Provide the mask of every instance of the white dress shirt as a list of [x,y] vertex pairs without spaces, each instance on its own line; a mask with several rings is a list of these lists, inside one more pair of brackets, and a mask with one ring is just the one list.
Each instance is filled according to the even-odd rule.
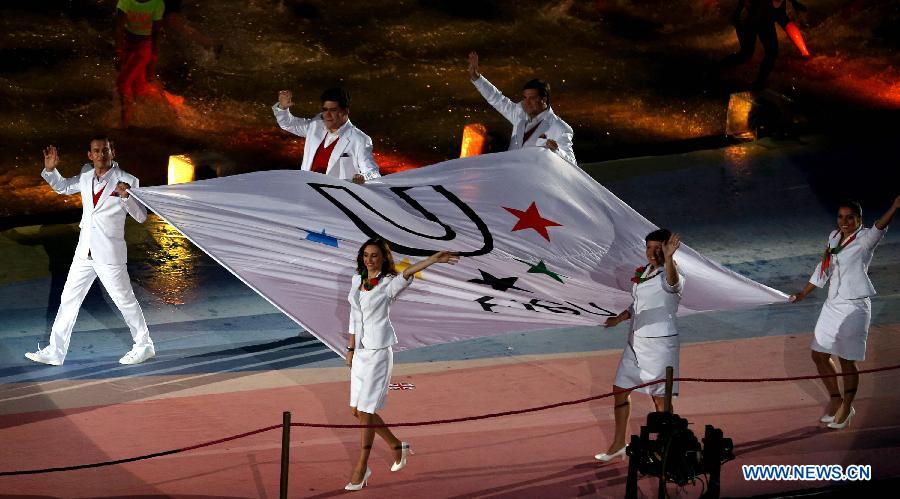
[[[829,280],[828,299],[839,297],[845,299],[856,299],[874,296],[876,291],[868,275],[868,268],[874,254],[874,250],[883,238],[888,228],[880,230],[875,227],[867,228],[863,227],[858,230],[855,240],[842,249],[839,253],[832,255],[829,267],[823,275],[821,271],[822,261],[818,263],[809,282],[821,289]],[[830,234],[827,245],[831,248],[836,248],[840,243],[842,238],[840,230],[835,230]]]
[[630,309],[631,313],[631,333],[639,337],[656,337],[673,336],[678,334],[675,323],[675,318],[682,294],[685,279],[683,275],[678,272],[678,281],[674,286],[670,286],[666,279],[664,265],[652,270],[648,264],[641,278],[651,278],[639,284],[634,284],[632,288],[632,294],[634,301]]
[[380,177],[380,171],[373,154],[373,144],[371,138],[352,124],[349,120],[335,132],[330,132],[325,125],[321,113],[310,119],[293,116],[288,109],[283,109],[276,103],[272,108],[276,121],[281,128],[295,135],[306,138],[301,166],[301,170],[309,171],[317,149],[324,139],[326,147],[336,140],[337,144],[331,154],[325,174],[350,181],[357,174],[361,174],[367,181]]
[[355,335],[355,348],[362,349],[378,349],[388,347],[398,342],[396,334],[390,320],[390,306],[397,298],[413,281],[413,276],[405,280],[402,275],[382,277],[374,288],[368,291],[361,290],[361,275],[355,274],[352,280],[351,290],[348,296],[351,308],[349,324],[349,333]]
[[[521,103],[514,102],[505,96],[484,77],[480,76],[473,84],[489,104],[508,120],[513,126],[510,142],[509,150],[515,150],[527,146],[543,146],[547,140],[554,140],[558,146],[556,154],[572,164],[577,164],[573,149],[573,129],[554,113],[552,108],[548,107],[537,117],[530,120]],[[531,129],[538,122],[537,128],[526,143],[524,139],[525,132]]]
[[[82,203],[82,215],[78,243],[75,256],[86,260],[89,256],[98,263],[112,265],[124,265],[127,260],[127,249],[124,237],[125,218],[129,215],[141,224],[148,218],[146,208],[131,196],[127,198],[114,196],[115,186],[120,182],[124,182],[135,188],[140,187],[138,178],[122,170],[114,161],[111,168],[103,177],[106,181],[96,182],[95,172],[91,164],[85,164],[82,169],[82,173],[74,177],[64,178],[57,169],[50,171],[43,170],[41,175],[56,193],[67,195],[81,193]],[[95,206],[93,200],[93,193],[103,191]]]

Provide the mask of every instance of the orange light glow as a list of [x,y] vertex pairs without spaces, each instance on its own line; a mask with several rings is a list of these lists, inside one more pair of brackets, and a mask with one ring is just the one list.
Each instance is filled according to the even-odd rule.
[[393,152],[386,152],[376,151],[373,153],[381,174],[385,175],[416,168],[423,165],[437,161],[426,161],[421,158],[416,159]]
[[168,185],[191,182],[195,179],[195,166],[192,159],[185,155],[173,155],[169,156],[167,181]]
[[464,127],[460,157],[466,157],[481,155],[483,150],[487,129],[483,124],[468,124]]
[[807,48],[801,32],[798,26],[794,22],[789,22],[785,27],[785,31],[793,43],[800,52],[803,57],[810,57],[810,53]]
[[755,139],[756,135],[755,130],[750,129],[748,120],[751,109],[753,105],[753,98],[752,93],[748,92],[732,93],[729,101],[726,122],[726,135],[741,139]]

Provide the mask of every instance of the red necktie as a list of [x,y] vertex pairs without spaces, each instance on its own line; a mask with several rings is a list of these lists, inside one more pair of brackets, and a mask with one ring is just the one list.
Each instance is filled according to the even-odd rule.
[[523,145],[526,143],[540,125],[542,121],[543,120],[541,120],[530,129],[526,131],[524,136],[523,139]]

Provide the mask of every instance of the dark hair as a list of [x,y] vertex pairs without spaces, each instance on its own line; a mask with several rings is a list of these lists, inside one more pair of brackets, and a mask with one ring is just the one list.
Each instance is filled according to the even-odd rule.
[[114,150],[114,144],[112,140],[107,135],[98,133],[91,136],[89,143],[89,147],[88,149],[90,152],[90,144],[95,141],[104,141],[109,144],[110,150]]
[[357,273],[363,275],[367,270],[363,260],[364,249],[369,246],[374,246],[378,247],[382,254],[383,258],[381,273],[383,275],[397,275],[398,271],[396,270],[393,258],[392,253],[387,242],[380,238],[372,238],[365,242],[359,249],[357,259]]
[[645,242],[649,243],[652,241],[665,243],[671,237],[672,233],[667,229],[662,228],[654,231],[648,234],[645,238]]
[[532,79],[523,85],[523,90],[530,89],[535,89],[541,97],[546,98],[547,105],[550,105],[550,84],[539,79]]
[[857,201],[849,199],[843,201],[838,205],[838,209],[845,207],[851,209],[858,217],[862,218],[862,211],[861,204]]
[[335,87],[327,89],[323,92],[320,98],[321,102],[332,101],[337,102],[341,108],[347,110],[350,106],[350,93],[339,87]]

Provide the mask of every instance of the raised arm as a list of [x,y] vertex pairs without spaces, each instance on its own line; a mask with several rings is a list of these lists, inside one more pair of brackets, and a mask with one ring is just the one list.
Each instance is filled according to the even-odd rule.
[[680,235],[676,233],[671,235],[669,239],[663,244],[663,251],[665,263],[666,283],[671,287],[676,287],[679,283],[679,277],[673,256],[680,246]]
[[478,63],[478,54],[474,51],[469,54],[469,74],[473,84],[486,101],[512,123],[516,123],[521,106],[505,96],[485,78],[480,73]]
[[80,176],[77,175],[69,178],[65,178],[58,172],[57,167],[59,163],[59,158],[57,149],[52,144],[44,149],[44,169],[41,175],[54,191],[59,194],[68,195],[75,194],[80,192]]
[[898,209],[900,209],[900,196],[897,196],[894,201],[893,205],[875,222],[875,226],[878,230],[882,230],[886,229],[891,222]]
[[288,90],[281,90],[278,95],[278,102],[272,107],[273,113],[279,126],[286,131],[302,137],[306,137],[308,128],[312,121],[311,119],[299,118],[292,115],[289,109],[292,104],[292,93]]
[[475,81],[482,77],[479,70],[479,61],[478,54],[473,51],[469,53],[469,68],[468,68],[471,81]]
[[408,279],[415,274],[436,263],[449,263],[452,265],[457,263],[459,259],[457,254],[446,251],[440,251],[408,267],[404,270],[402,275],[404,279]]

